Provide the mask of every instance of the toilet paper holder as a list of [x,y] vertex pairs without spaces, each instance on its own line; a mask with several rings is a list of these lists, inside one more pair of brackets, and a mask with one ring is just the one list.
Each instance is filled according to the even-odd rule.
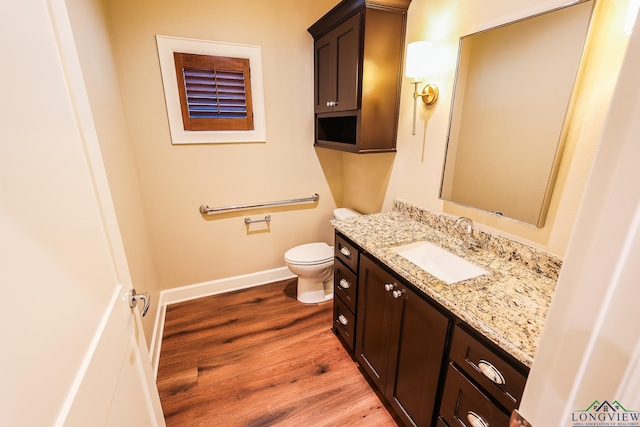
[[245,224],[250,225],[248,224],[263,222],[267,222],[267,223],[271,221],[271,215],[265,215],[263,219],[255,220],[253,220],[249,217],[245,217],[244,220]]

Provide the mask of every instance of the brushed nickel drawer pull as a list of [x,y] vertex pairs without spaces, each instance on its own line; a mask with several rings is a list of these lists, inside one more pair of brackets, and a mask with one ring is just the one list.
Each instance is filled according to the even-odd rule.
[[489,424],[485,421],[479,415],[472,411],[469,411],[467,415],[467,420],[471,425],[473,427],[489,427]]
[[339,285],[343,288],[346,289],[350,288],[350,283],[344,278],[339,281]]
[[343,246],[340,250],[340,251],[344,256],[349,257],[351,255],[350,250],[346,247]]
[[348,323],[348,319],[343,315],[339,315],[338,318],[339,322],[344,325],[346,326]]
[[500,384],[501,385],[506,383],[505,379],[501,372],[496,368],[492,364],[485,360],[479,360],[478,367],[482,374],[486,376],[490,380],[496,384]]

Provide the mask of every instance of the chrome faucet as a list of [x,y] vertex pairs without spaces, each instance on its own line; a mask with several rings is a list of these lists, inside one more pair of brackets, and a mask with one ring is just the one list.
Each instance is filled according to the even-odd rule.
[[478,242],[473,238],[473,221],[466,217],[459,217],[455,223],[458,229],[458,231],[463,242],[463,249],[469,249],[473,246],[478,246]]

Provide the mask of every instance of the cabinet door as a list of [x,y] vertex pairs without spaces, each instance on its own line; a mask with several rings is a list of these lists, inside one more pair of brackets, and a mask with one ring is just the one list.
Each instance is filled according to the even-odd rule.
[[463,427],[488,426],[509,426],[509,416],[501,410],[498,406],[470,381],[462,374],[458,370],[452,363],[448,368],[447,376],[440,409],[440,417],[444,419],[448,424]]
[[357,323],[356,344],[356,358],[370,377],[384,393],[386,386],[390,333],[394,306],[390,292],[385,289],[385,285],[397,286],[397,282],[394,277],[387,273],[365,256],[361,256],[359,274]]
[[315,42],[315,113],[338,111],[354,110],[358,108],[360,50],[360,13],[358,13],[339,25]]
[[335,42],[332,32],[315,41],[315,112],[329,112],[333,110],[329,104],[335,97],[336,65]]
[[392,326],[390,337],[389,369],[386,390],[387,398],[406,425],[425,426],[431,425],[435,408],[435,403],[449,325],[449,319],[412,291],[400,285],[395,291],[394,302],[401,311]]

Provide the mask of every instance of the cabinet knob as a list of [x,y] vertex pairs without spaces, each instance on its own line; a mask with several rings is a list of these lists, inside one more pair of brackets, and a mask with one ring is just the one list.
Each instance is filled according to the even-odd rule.
[[386,291],[388,291],[388,292],[393,290],[395,286],[394,284],[388,283],[384,285]]
[[331,101],[327,101],[326,104],[327,107],[333,106],[331,104]]
[[489,425],[484,419],[474,412],[473,411],[469,411],[467,415],[467,421],[469,422],[472,427],[489,427]]
[[403,295],[404,291],[405,290],[399,289],[401,290],[394,290],[392,294],[394,298],[398,299],[399,298]]
[[482,374],[486,376],[490,380],[495,383],[501,385],[506,383],[505,379],[501,372],[490,363],[485,360],[479,360],[478,367]]
[[346,326],[348,323],[348,319],[343,315],[339,315],[338,318],[338,320],[341,324]]
[[351,255],[350,250],[346,247],[343,246],[340,250],[340,251],[344,256],[349,257]]
[[339,285],[343,288],[346,289],[350,288],[350,283],[344,278],[339,281]]

